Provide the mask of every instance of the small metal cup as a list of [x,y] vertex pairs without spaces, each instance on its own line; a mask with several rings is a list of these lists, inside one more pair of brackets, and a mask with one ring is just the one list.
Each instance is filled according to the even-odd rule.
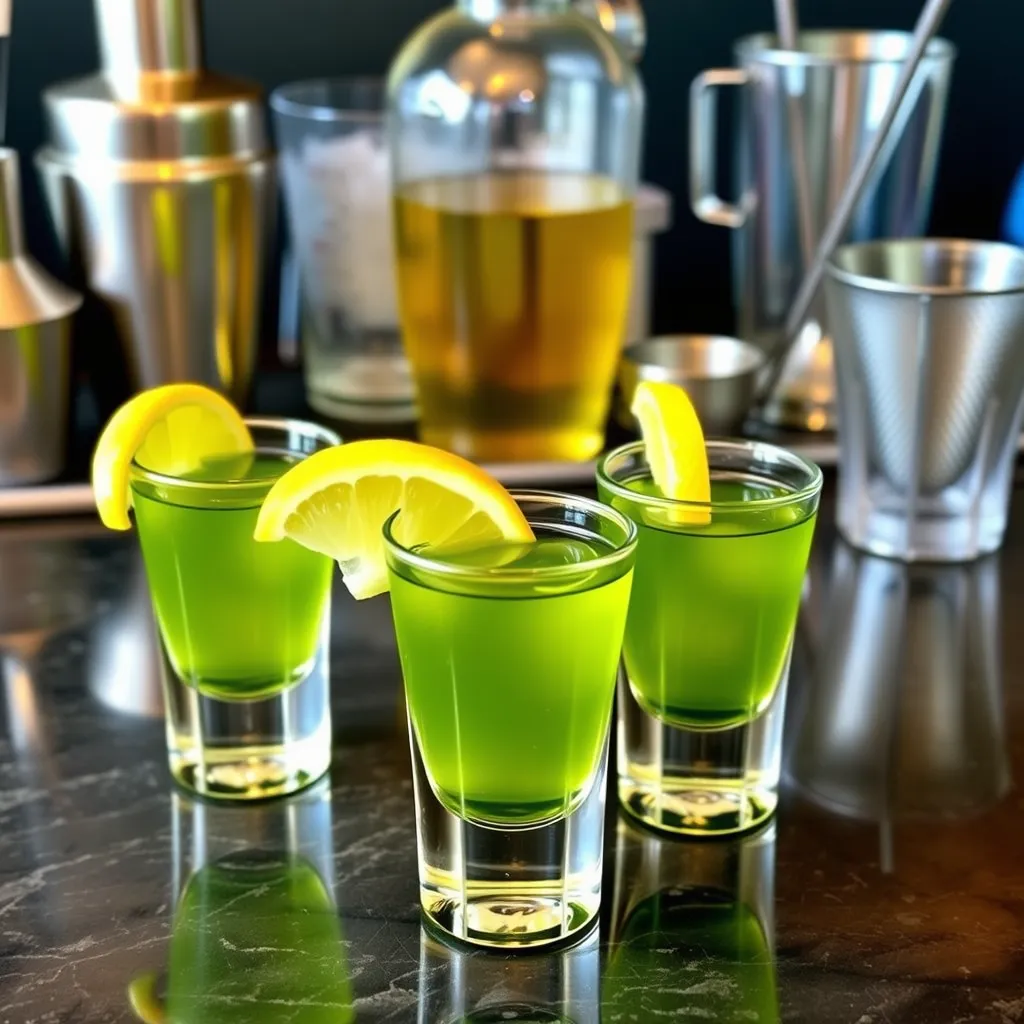
[[865,242],[840,248],[829,265],[826,289],[834,342],[839,410],[843,427],[840,432],[838,528],[850,543],[873,554],[913,561],[965,561],[999,548],[1005,531],[1013,464],[1024,410],[1024,250],[998,243],[942,239]]
[[672,335],[652,338],[630,346],[624,351],[620,366],[619,379],[621,398],[618,417],[623,426],[632,429],[635,425],[630,409],[637,384],[641,381],[670,382],[684,387],[694,404],[706,436],[726,436],[738,434],[754,400],[758,376],[765,363],[764,353],[754,345],[732,337],[705,335]]

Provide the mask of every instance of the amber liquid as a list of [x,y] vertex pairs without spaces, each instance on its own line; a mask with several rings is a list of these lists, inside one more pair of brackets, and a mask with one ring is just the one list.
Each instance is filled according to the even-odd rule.
[[405,347],[416,378],[422,440],[481,461],[586,460],[601,450],[612,385],[625,330],[631,278],[633,204],[618,185],[606,178],[571,174],[510,173],[426,180],[403,188],[396,197],[397,262],[401,319]]

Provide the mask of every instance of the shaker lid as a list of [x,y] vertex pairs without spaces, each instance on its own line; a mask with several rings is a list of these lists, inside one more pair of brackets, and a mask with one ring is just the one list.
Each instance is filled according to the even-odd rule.
[[270,146],[260,91],[250,84],[206,73],[181,77],[155,76],[141,83],[135,95],[126,98],[105,75],[95,75],[53,86],[44,92],[44,104],[49,124],[49,137],[56,156],[122,161],[206,160],[219,158],[252,159],[266,155]]
[[153,161],[246,160],[265,156],[270,146],[260,91],[255,86],[209,73],[203,67],[199,0],[93,0],[103,64],[103,73],[53,86],[43,93],[53,156],[74,159],[131,162]]

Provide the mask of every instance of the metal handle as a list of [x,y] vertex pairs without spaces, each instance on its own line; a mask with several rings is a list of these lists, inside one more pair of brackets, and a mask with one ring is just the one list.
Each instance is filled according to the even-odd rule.
[[692,83],[690,97],[690,200],[694,214],[705,223],[732,228],[739,228],[746,222],[750,206],[749,197],[742,199],[739,205],[726,202],[716,193],[717,161],[717,88],[727,86],[746,86],[749,82],[749,75],[741,69],[713,69],[701,73]]

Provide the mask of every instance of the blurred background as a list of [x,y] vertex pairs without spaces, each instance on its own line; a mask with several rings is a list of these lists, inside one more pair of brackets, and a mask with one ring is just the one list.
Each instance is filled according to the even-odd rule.
[[[657,239],[653,330],[727,332],[733,330],[729,276],[729,232],[701,224],[687,209],[688,151],[687,94],[692,77],[705,68],[732,65],[731,42],[749,32],[769,30],[774,22],[770,0],[645,0],[649,39],[641,67],[648,93],[644,178],[672,192],[676,206],[672,230]],[[1018,49],[1024,30],[1024,4],[993,0],[976,0],[954,5],[940,32],[958,48],[930,234],[995,238],[1015,172],[1024,158],[1024,65]],[[255,79],[267,91],[284,82],[319,76],[383,73],[400,44],[423,19],[449,5],[447,0],[204,0],[207,64],[222,73]],[[29,160],[43,140],[41,90],[54,82],[97,69],[98,55],[92,8],[88,0],[15,0],[8,142],[23,154],[27,228],[36,254],[53,272],[61,273],[52,231]],[[922,0],[804,0],[801,19],[807,27],[912,29]],[[261,350],[263,366],[275,363],[273,340],[267,336]],[[277,296],[267,296],[271,314]]]

